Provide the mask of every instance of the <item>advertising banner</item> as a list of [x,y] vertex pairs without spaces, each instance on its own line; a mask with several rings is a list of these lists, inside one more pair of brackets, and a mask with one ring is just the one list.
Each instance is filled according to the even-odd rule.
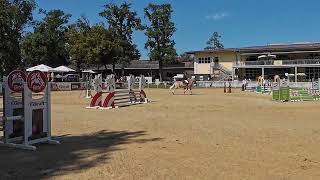
[[58,82],[56,83],[51,83],[51,90],[54,91],[71,91],[71,83],[68,83]]

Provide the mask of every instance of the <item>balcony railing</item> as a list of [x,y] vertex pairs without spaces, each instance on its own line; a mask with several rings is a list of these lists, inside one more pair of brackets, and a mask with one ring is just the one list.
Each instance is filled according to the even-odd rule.
[[298,59],[296,60],[264,60],[254,61],[238,62],[234,65],[239,66],[247,66],[264,65],[301,65],[305,64],[312,65],[320,65],[320,59]]

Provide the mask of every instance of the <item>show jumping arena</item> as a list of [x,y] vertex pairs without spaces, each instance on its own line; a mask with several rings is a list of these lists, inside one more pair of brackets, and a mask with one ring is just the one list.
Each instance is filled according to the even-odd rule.
[[4,147],[0,147],[0,179],[139,179],[193,179],[259,180],[282,179],[298,180],[307,179],[320,179],[320,101],[313,101],[293,103],[281,103],[271,100],[271,95],[243,92],[238,89],[232,89],[232,93],[224,93],[223,89],[195,88],[192,95],[183,95],[183,89],[178,89],[173,96],[168,89],[145,89],[150,103],[146,104],[107,110],[91,109],[84,108],[90,103],[90,99],[85,99],[80,91],[60,92],[51,92],[52,137],[62,143],[55,146],[45,144],[37,145],[37,151],[29,151]]

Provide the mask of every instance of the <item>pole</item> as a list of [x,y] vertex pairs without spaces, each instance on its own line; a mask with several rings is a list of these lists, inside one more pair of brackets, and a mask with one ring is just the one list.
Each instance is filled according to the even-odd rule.
[[298,67],[297,66],[293,67],[295,68],[295,83],[297,83],[297,79]]

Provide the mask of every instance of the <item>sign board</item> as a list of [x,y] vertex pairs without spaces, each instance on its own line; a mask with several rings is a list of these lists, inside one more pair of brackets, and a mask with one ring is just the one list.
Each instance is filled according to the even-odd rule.
[[285,80],[280,80],[280,86],[283,87],[287,87],[289,84],[287,79],[283,79]]
[[152,77],[145,77],[145,79],[147,83],[148,84],[152,84]]
[[282,65],[282,60],[274,60],[274,63],[272,64],[277,65]]
[[314,90],[318,90],[319,88],[319,81],[312,81],[312,89]]
[[83,82],[77,82],[73,83],[69,83],[71,84],[71,90],[84,90],[85,88],[85,83]]
[[8,75],[8,86],[11,91],[16,92],[21,92],[23,89],[23,84],[26,80],[26,75],[23,71],[17,70],[13,71]]
[[275,90],[279,90],[280,88],[279,84],[280,85],[278,82],[273,82],[272,85],[272,89]]
[[32,92],[37,93],[42,92],[46,87],[47,83],[47,79],[46,75],[43,72],[36,70],[28,74],[27,79],[27,83],[28,87]]
[[71,91],[72,89],[71,83],[67,83],[67,82],[65,83],[62,82],[58,83],[51,83],[51,90],[54,91]]
[[155,79],[155,83],[157,86],[160,85],[160,80],[159,79]]

